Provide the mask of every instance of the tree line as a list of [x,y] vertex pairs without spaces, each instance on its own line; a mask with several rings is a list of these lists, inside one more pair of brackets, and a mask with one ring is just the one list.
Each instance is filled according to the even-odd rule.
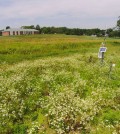
[[93,35],[91,36],[96,36],[101,37],[107,35],[110,37],[120,37],[120,18],[119,16],[117,22],[116,27],[107,29],[108,30],[102,30],[97,28],[91,29],[83,29],[75,28],[59,27],[40,27],[39,25],[33,26],[35,25],[27,26],[22,26],[22,28],[33,29],[39,30],[39,33],[42,34],[59,34],[74,35],[85,35],[89,36]]
[[75,28],[59,27],[41,27],[38,25],[35,27],[34,25],[28,26],[22,26],[22,28],[33,29],[39,30],[39,33],[42,34],[59,34],[74,35],[80,35],[95,36],[100,37],[105,36],[106,33],[109,37],[120,37],[120,19],[117,24],[117,27],[113,28],[110,28],[106,30],[102,30],[97,28],[91,29],[83,29]]
[[[110,37],[120,37],[120,16],[118,20],[115,28],[110,28],[106,30],[102,30],[97,28],[91,29],[83,29],[75,28],[59,27],[40,27],[40,25],[35,25],[37,26],[32,25],[28,26],[21,26],[21,28],[28,29],[34,29],[38,30],[40,34],[59,34],[74,35],[85,35],[89,36],[93,35],[91,36],[96,36],[101,37],[107,35]],[[10,27],[11,26],[7,26],[6,29],[9,29]]]
[[[110,28],[106,30],[102,30],[97,28],[91,29],[83,29],[75,28],[59,27],[52,27],[54,26],[50,27],[41,27],[38,25],[35,26],[33,25],[29,26],[22,26],[22,28],[27,29],[34,29],[38,30],[40,34],[59,34],[74,35],[82,35],[80,36],[84,35],[91,36],[95,36],[100,37],[105,36],[106,33],[109,37],[120,37],[120,30],[112,28]],[[120,25],[119,22],[118,25]]]

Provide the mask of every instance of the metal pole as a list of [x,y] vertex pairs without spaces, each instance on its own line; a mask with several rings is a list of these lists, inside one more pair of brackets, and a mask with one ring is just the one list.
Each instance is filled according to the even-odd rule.
[[103,65],[104,59],[104,52],[102,52],[101,64],[102,63]]
[[109,78],[110,78],[112,70],[112,66],[113,68],[112,63],[111,61],[110,65],[109,74]]

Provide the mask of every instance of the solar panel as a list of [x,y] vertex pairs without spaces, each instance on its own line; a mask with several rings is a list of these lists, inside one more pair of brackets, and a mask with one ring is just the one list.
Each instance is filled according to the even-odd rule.
[[107,48],[105,47],[100,47],[99,52],[106,52]]

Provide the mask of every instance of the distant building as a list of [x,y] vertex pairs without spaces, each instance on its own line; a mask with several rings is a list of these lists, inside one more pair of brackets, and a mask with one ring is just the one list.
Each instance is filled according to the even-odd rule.
[[90,35],[93,37],[97,37],[97,35]]
[[19,28],[21,29],[7,29],[2,31],[2,36],[6,36],[19,35],[32,35],[37,34],[40,32],[38,30],[32,29],[25,29]]

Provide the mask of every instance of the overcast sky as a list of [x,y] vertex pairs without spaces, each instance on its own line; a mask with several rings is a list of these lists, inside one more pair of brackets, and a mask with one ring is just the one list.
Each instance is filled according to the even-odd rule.
[[39,24],[41,27],[45,26],[49,26],[64,27],[62,26],[73,28],[99,28],[103,29],[105,28],[114,27],[118,18],[119,15],[120,17],[120,0],[0,0],[0,29],[5,27],[8,26],[15,27],[19,27],[23,25],[35,25]]

